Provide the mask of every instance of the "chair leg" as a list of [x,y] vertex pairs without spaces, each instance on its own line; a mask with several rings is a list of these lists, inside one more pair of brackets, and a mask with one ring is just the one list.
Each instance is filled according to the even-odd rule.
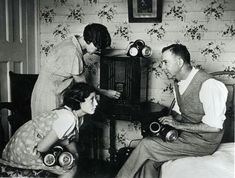
[[[2,123],[0,122],[0,158],[1,157],[3,149],[4,149],[6,143],[5,138],[4,129],[3,131]],[[1,121],[1,117],[0,116],[0,120]]]

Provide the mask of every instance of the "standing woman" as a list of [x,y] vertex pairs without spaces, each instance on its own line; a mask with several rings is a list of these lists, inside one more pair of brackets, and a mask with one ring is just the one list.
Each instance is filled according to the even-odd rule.
[[[94,23],[86,26],[83,32],[83,36],[73,36],[63,41],[53,48],[53,49],[47,58],[44,66],[42,66],[38,79],[35,85],[32,93],[31,102],[31,106],[32,118],[37,115],[43,112],[51,110],[59,106],[61,102],[61,94],[64,89],[69,86],[69,85],[74,78],[77,81],[86,81],[86,73],[85,62],[83,56],[85,53],[93,54],[98,51],[110,46],[111,42],[110,34],[105,26],[101,24]],[[117,99],[120,97],[120,93],[113,90],[96,89],[100,92],[99,93],[107,96],[110,98]]]
[[46,166],[43,162],[42,155],[50,149],[55,145],[62,145],[67,148],[68,151],[74,155],[76,161],[78,157],[78,154],[76,144],[77,139],[78,141],[79,128],[83,122],[83,116],[87,114],[94,114],[97,104],[95,90],[94,88],[85,83],[72,83],[64,92],[63,97],[63,101],[62,106],[58,108],[51,111],[46,112],[40,115],[35,119],[29,121],[19,128],[11,138],[3,151],[2,158],[6,162],[2,163],[14,167],[41,170],[47,170],[60,175],[60,178],[66,177],[67,178],[74,177],[76,173],[77,169],[76,163],[70,167],[66,169],[57,165],[58,166]]

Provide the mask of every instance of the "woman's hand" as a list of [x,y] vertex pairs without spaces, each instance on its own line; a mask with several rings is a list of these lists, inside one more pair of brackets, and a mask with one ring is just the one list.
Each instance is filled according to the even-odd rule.
[[159,122],[165,125],[169,125],[177,129],[179,127],[180,123],[181,122],[179,122],[174,119],[173,118],[171,115],[169,116],[164,116],[160,118],[159,117]]
[[55,131],[53,130],[51,130],[39,143],[37,146],[37,151],[42,152],[40,153],[48,151],[53,144],[56,143],[57,139],[58,141],[58,137]]
[[112,99],[119,99],[121,95],[121,93],[117,91],[113,90],[109,90],[111,89],[107,90],[103,90],[103,95],[104,95]]
[[77,82],[85,82],[86,83],[87,82],[86,79],[85,75],[83,74],[79,75],[73,75],[74,80]]

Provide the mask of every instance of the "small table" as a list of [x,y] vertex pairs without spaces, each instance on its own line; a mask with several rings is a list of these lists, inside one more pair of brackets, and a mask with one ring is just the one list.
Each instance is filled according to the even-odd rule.
[[145,102],[137,104],[124,104],[126,105],[109,102],[102,102],[99,106],[99,111],[101,111],[102,115],[109,119],[110,121],[110,149],[109,147],[110,159],[111,163],[115,162],[115,154],[117,153],[116,146],[116,121],[118,120],[135,121],[139,121],[141,124],[142,129],[141,129],[143,137],[144,136],[148,133],[145,132],[146,126],[147,128],[150,121],[153,117],[159,118],[158,117],[168,114],[168,108],[165,107],[157,103],[149,102]]

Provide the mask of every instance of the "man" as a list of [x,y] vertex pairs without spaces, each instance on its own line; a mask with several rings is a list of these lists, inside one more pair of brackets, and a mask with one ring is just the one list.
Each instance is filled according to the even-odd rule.
[[149,178],[158,176],[158,169],[163,162],[189,156],[202,156],[211,154],[216,150],[220,143],[223,135],[223,123],[225,119],[226,103],[228,91],[223,83],[213,79],[210,75],[203,71],[192,67],[190,63],[190,55],[186,47],[180,44],[173,44],[162,49],[162,59],[163,69],[169,78],[179,82],[175,82],[174,93],[176,99],[176,103],[173,109],[177,114],[172,115],[159,118],[159,121],[163,124],[169,125],[181,131],[179,138],[173,142],[165,142],[157,137],[147,137],[142,140],[134,150],[117,175],[116,178],[129,178],[138,177]]

